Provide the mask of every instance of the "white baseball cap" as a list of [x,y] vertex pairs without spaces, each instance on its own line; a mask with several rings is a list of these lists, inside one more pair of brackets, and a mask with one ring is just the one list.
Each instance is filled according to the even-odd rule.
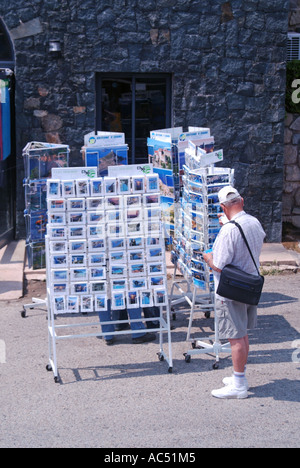
[[220,204],[225,204],[225,203],[235,199],[236,198],[240,197],[240,195],[239,193],[234,187],[230,186],[225,186],[227,187],[223,187],[218,193],[219,200]]

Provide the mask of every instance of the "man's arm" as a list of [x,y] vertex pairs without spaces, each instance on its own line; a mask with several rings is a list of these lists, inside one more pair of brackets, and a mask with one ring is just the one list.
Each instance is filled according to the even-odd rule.
[[213,270],[219,273],[221,273],[222,270],[221,270],[214,265],[213,262],[213,257],[212,253],[203,253],[203,257],[208,266]]

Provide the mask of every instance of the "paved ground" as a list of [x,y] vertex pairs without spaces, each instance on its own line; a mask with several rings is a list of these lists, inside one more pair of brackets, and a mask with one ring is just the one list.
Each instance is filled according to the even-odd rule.
[[[270,447],[299,447],[300,385],[299,377],[300,363],[300,278],[299,274],[267,276],[259,314],[259,328],[249,336],[252,344],[247,373],[251,385],[250,396],[247,400],[216,400],[210,395],[211,390],[220,386],[223,378],[231,373],[231,356],[223,356],[219,370],[212,370],[213,355],[195,356],[188,365],[182,355],[191,347],[186,341],[188,314],[178,313],[172,333],[174,371],[169,375],[166,363],[157,360],[158,341],[140,345],[132,344],[130,334],[119,337],[115,346],[109,348],[98,338],[61,341],[58,346],[58,361],[62,383],[55,385],[52,374],[45,370],[48,359],[47,325],[45,311],[35,310],[28,312],[27,318],[21,318],[22,305],[29,302],[32,296],[43,297],[46,283],[29,281],[28,296],[19,300],[1,301],[0,314],[0,447],[89,447],[128,448],[127,453],[133,448]],[[213,319],[204,319],[200,313],[192,328],[198,338],[200,327],[209,333],[213,325]]]

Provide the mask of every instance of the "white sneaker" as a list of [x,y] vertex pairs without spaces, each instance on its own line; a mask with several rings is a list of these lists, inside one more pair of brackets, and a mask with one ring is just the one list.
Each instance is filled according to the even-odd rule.
[[[233,376],[229,377],[225,377],[222,382],[225,386],[232,385],[233,385]],[[244,379],[246,389],[249,390],[249,388],[250,388],[246,377],[245,376],[245,381]]]
[[220,399],[244,399],[248,397],[248,392],[246,387],[239,388],[239,389],[234,387],[233,385],[228,385],[220,389],[214,390],[211,392],[212,396],[213,396]]

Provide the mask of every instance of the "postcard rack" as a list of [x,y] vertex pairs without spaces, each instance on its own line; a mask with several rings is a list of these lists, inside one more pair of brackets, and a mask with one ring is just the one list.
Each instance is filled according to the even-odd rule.
[[[101,314],[108,311],[108,300],[112,311],[126,309],[129,313],[128,323],[153,321],[153,318],[130,318],[130,309],[142,309],[155,306],[160,310],[159,317],[155,317],[157,328],[144,328],[143,332],[159,332],[159,361],[167,361],[169,373],[173,370],[169,306],[166,271],[165,256],[160,217],[160,195],[158,191],[159,178],[156,174],[126,176],[97,178],[82,180],[49,179],[47,183],[48,219],[46,241],[46,257],[49,359],[47,370],[53,371],[55,382],[59,381],[57,353],[57,342],[70,338],[101,337],[135,333],[131,330],[104,332],[103,328],[107,325],[124,325],[124,320],[102,321]],[[163,350],[163,333],[167,333],[168,345],[168,354]],[[81,316],[78,322],[74,324],[70,317]],[[91,332],[84,332],[87,327],[99,328]],[[91,318],[99,315],[98,322],[90,322]],[[65,335],[67,329],[75,329],[74,333]],[[64,317],[68,317],[67,323],[61,323]],[[78,333],[79,328],[85,329]]]
[[[183,191],[180,206],[176,217],[175,236],[173,243],[172,259],[175,267],[170,296],[170,308],[173,313],[176,306],[184,302],[190,307],[190,312],[187,341],[191,342],[193,349],[184,354],[186,362],[190,362],[192,354],[211,353],[216,354],[216,361],[213,367],[217,369],[220,352],[229,352],[228,344],[221,345],[219,339],[217,318],[215,313],[214,338],[212,344],[197,338],[191,337],[192,325],[196,311],[203,312],[206,318],[210,318],[211,312],[215,312],[215,304],[214,281],[212,270],[208,267],[203,258],[203,253],[211,250],[220,229],[218,214],[222,212],[218,199],[218,192],[222,187],[233,184],[234,171],[228,168],[219,168],[212,165],[202,167],[201,158],[206,156],[204,151],[195,147],[193,152],[190,146],[186,153],[182,179],[183,183]],[[177,279],[177,270],[181,273],[182,279]]]
[[51,176],[51,172],[53,168],[67,167],[69,163],[69,146],[65,145],[40,142],[29,142],[24,148],[22,153],[24,164],[25,177],[23,182],[25,193],[25,208],[24,212],[26,231],[26,245],[28,266],[34,270],[45,268],[45,239],[47,219],[47,204],[46,200],[47,184],[47,179]]

